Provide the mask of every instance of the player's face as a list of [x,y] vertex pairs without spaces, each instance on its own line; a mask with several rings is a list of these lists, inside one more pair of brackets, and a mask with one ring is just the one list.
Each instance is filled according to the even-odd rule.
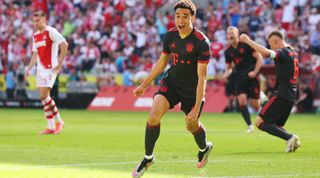
[[228,44],[232,44],[236,42],[238,38],[238,31],[235,29],[228,29],[227,34],[227,40]]
[[191,15],[191,11],[189,9],[179,8],[177,10],[176,8],[175,20],[176,26],[178,29],[179,33],[183,33],[188,32],[188,30],[192,29],[192,23],[194,19],[194,16]]
[[281,39],[278,37],[274,35],[272,36],[268,39],[268,44],[269,42],[270,47],[272,50],[281,48],[280,43]]
[[44,27],[45,23],[45,17],[37,16],[33,16],[32,20],[34,27],[38,30],[42,29]]

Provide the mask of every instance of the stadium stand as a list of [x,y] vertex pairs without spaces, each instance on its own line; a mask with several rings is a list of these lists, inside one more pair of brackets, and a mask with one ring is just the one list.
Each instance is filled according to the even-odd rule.
[[[63,67],[62,91],[75,89],[71,81],[78,82],[87,82],[91,92],[103,87],[123,85],[123,75],[129,67],[134,69],[131,74],[132,86],[140,81],[141,72],[149,72],[162,51],[162,41],[168,29],[174,26],[174,14],[170,14],[168,8],[175,0],[55,0],[27,0],[23,1],[11,0],[1,0],[0,5],[0,98],[6,98],[7,85],[16,82],[16,77],[23,71],[31,56],[33,30],[30,15],[36,9],[41,9],[48,14],[48,24],[58,29],[66,38],[69,44],[69,52]],[[248,34],[258,42],[267,45],[265,38],[271,31],[277,28],[283,32],[290,43],[299,52],[300,66],[303,72],[300,81],[308,85],[316,98],[320,98],[320,2],[316,0],[262,0],[258,1],[232,0],[193,0],[199,7],[197,14],[196,25],[205,32],[212,42],[211,48],[213,56],[209,64],[209,78],[213,85],[220,85],[219,79],[225,67],[223,52],[226,43],[225,36],[225,30],[227,26],[232,25],[239,27],[240,31]],[[35,88],[34,78],[27,78],[29,84],[27,88],[28,93]],[[267,71],[269,66],[273,66],[272,61],[267,59],[264,64]],[[11,71],[14,77],[10,77]],[[316,99],[315,104],[320,102]]]

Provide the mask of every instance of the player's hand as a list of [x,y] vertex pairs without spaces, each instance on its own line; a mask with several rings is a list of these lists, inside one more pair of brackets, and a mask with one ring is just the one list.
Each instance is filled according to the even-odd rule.
[[252,71],[248,73],[248,76],[251,78],[255,78],[257,75],[258,74],[254,71]]
[[246,42],[250,40],[250,37],[247,35],[243,33],[244,34],[241,34],[239,38],[241,42]]
[[193,121],[197,120],[199,113],[200,109],[198,109],[194,107],[188,114],[186,117],[187,121]]
[[133,90],[134,95],[140,97],[138,96],[142,96],[144,93],[146,89],[146,87],[145,87],[141,85],[137,87]]
[[229,75],[228,71],[227,73],[226,71],[224,74],[223,72],[222,79],[225,81],[228,79]]
[[62,65],[57,65],[54,69],[53,67],[53,72],[56,74],[58,74],[62,68]]
[[28,67],[25,69],[25,78],[27,78],[30,74],[31,69]]

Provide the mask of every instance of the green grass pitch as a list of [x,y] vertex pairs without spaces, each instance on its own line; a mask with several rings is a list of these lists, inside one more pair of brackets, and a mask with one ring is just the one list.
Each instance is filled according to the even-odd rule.
[[[61,178],[86,178],[90,177],[113,178],[129,178],[133,169],[143,157],[144,151],[144,135],[145,125],[148,113],[138,112],[93,112],[78,110],[61,110],[60,113],[67,124],[60,135],[38,135],[47,126],[42,109],[0,109],[0,177]],[[246,126],[240,114],[203,114],[201,118],[207,130],[207,138],[214,143],[214,148],[207,166],[204,170],[200,171],[195,167],[197,148],[191,134],[186,131],[183,113],[169,113],[162,119],[161,134],[155,148],[156,163],[147,172],[143,177],[148,178],[177,178],[200,177],[202,172],[204,177],[230,177],[234,178],[255,177],[320,177],[320,115],[291,115],[285,128],[299,135],[302,146],[296,153],[284,154],[285,142],[279,139],[257,130],[252,134],[245,133]]]

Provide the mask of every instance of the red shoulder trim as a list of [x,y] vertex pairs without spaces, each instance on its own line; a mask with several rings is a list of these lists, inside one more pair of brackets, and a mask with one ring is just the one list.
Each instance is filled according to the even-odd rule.
[[197,29],[195,29],[194,34],[199,40],[204,40],[205,39],[205,35],[200,31]]
[[172,27],[174,28],[169,29],[169,32],[173,32],[178,31],[177,27]]
[[198,60],[198,63],[209,63],[209,60]]

